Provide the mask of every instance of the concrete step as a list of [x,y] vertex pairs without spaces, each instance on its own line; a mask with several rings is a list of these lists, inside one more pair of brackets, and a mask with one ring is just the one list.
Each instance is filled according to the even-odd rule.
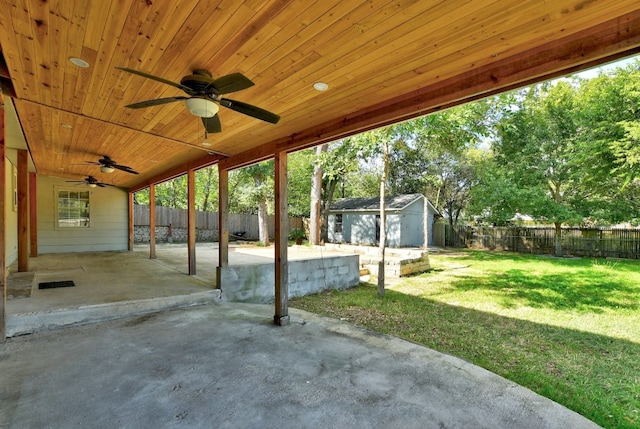
[[171,309],[218,303],[221,297],[219,288],[206,291],[183,295],[135,300],[83,306],[72,308],[57,309],[39,312],[14,314],[7,317],[7,336],[11,337],[81,325],[165,311]]

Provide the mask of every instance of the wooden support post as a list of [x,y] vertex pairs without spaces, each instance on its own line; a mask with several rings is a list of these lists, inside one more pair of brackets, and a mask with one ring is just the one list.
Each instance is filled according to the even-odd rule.
[[228,267],[229,259],[229,240],[228,219],[229,213],[228,194],[228,170],[218,168],[219,182],[218,221],[218,240],[219,244],[218,259],[218,266],[216,272],[216,289],[222,289],[221,271],[226,267]]
[[149,220],[150,242],[150,259],[156,259],[156,237],[155,226],[156,222],[155,215],[155,185],[151,184],[149,187]]
[[6,248],[6,223],[5,221],[6,213],[6,151],[5,147],[6,143],[5,132],[5,110],[0,108],[0,338],[3,342],[6,338]]
[[29,234],[30,244],[29,248],[30,250],[29,257],[38,257],[38,241],[37,208],[37,173],[32,171],[29,175]]
[[274,323],[281,326],[289,324],[288,305],[288,244],[287,242],[289,229],[288,214],[287,183],[287,152],[277,152],[275,158],[275,235],[274,239],[275,249],[275,308]]
[[27,150],[17,150],[18,159],[17,174],[17,192],[18,214],[17,222],[18,230],[18,272],[27,272],[29,269],[29,254],[28,250],[29,242],[28,234],[29,218],[29,200],[28,192],[29,188],[28,179],[28,154]]
[[134,248],[134,226],[135,228],[134,221],[134,192],[128,192],[128,250],[133,252]]
[[228,198],[228,170],[219,170],[219,266],[224,267],[228,266],[228,260],[229,262],[228,253],[229,238],[228,221],[229,209]]
[[187,194],[188,216],[188,271],[189,275],[196,275],[196,220],[195,197],[195,170],[192,169],[187,172],[188,178],[188,190]]

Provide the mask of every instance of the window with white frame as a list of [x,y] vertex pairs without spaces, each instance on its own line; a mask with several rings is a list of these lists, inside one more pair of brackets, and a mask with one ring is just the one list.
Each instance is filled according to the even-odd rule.
[[90,225],[90,191],[85,191],[57,189],[57,227],[62,228],[88,228]]
[[342,233],[343,229],[343,223],[342,214],[337,214],[335,215],[334,232],[337,233]]

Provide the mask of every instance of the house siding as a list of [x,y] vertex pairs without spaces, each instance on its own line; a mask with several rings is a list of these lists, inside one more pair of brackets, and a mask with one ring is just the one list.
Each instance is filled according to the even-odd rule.
[[[99,251],[116,251],[128,249],[128,203],[127,192],[116,187],[94,188],[90,190],[90,228],[56,228],[56,215],[57,205],[55,193],[56,189],[74,189],[75,185],[68,183],[63,179],[44,176],[39,176],[37,184],[38,226],[38,251],[43,254],[52,253]],[[82,190],[88,189],[80,187],[77,189]]]

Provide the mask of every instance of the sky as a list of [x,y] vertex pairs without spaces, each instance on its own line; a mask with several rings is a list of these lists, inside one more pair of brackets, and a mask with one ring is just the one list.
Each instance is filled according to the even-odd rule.
[[600,71],[604,71],[614,69],[619,67],[623,67],[636,59],[640,58],[640,56],[633,56],[597,67],[577,73],[576,75],[582,78],[589,79],[597,77]]

